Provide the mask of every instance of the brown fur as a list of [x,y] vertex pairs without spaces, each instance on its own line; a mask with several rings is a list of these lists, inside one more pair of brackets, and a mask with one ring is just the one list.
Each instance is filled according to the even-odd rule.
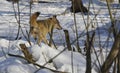
[[59,22],[56,17],[56,16],[51,17],[53,18],[49,18],[45,20],[37,20],[37,16],[38,17],[40,13],[38,12],[34,12],[36,13],[33,13],[30,19],[30,33],[36,40],[37,38],[37,42],[38,44],[42,42],[40,41],[44,41],[47,45],[48,43],[48,42],[46,38],[46,35],[52,31],[52,29],[56,29],[54,28],[61,30],[59,29],[63,29],[62,28],[59,23]]

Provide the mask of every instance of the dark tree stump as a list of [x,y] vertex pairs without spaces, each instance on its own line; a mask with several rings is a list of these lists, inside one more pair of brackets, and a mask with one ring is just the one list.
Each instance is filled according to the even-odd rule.
[[18,3],[20,1],[18,0],[5,0],[7,1],[15,3]]
[[88,13],[88,12],[87,8],[83,6],[82,0],[70,0],[72,1],[72,5],[70,9],[71,12],[75,13],[79,12]]

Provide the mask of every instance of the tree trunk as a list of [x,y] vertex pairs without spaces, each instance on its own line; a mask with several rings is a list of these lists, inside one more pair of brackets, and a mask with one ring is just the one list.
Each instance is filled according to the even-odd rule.
[[19,0],[7,0],[5,1],[9,1],[14,3],[18,3]]
[[70,0],[72,1],[71,12],[78,13],[76,12],[81,12],[85,13],[88,12],[87,8],[83,6],[82,0]]
[[64,30],[66,41],[67,47],[70,52],[72,50],[69,37],[69,33],[68,30]]
[[111,67],[113,62],[117,56],[119,52],[120,46],[120,30],[119,33],[115,39],[114,43],[113,44],[112,48],[110,52],[103,65],[102,64],[101,72],[104,73],[108,73],[110,68]]
[[38,3],[39,0],[32,0],[33,4],[34,2],[37,3]]
[[[118,60],[118,64],[117,64],[117,73],[120,73],[120,50],[119,50],[119,53],[118,53],[117,60]],[[120,48],[119,48],[120,49]]]
[[[110,3],[114,2],[114,0],[106,0]],[[107,1],[105,0],[100,0],[103,1]]]
[[91,59],[91,51],[93,43],[94,38],[95,36],[95,32],[93,32],[91,37],[90,38],[90,34],[87,34],[86,47],[86,51],[87,49],[86,54],[86,72],[84,73],[92,73],[91,70],[92,69],[91,62],[92,64]]

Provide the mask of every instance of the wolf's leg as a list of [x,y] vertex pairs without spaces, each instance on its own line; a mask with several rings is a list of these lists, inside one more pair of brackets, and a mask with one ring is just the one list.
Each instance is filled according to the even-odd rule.
[[47,39],[45,38],[47,37],[43,37],[43,40],[45,44],[49,45],[49,43]]
[[39,36],[37,40],[37,44],[39,45],[41,43],[42,39],[43,38]]
[[46,38],[46,36],[45,36],[41,34],[40,34],[38,38],[38,42],[36,43],[40,44],[43,40],[44,43],[48,45],[48,40]]

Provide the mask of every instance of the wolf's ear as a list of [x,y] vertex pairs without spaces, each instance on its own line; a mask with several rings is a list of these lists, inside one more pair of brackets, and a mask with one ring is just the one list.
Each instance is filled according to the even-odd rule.
[[51,20],[52,20],[52,18],[48,18]]
[[40,13],[40,12],[36,12],[36,13],[39,17]]

